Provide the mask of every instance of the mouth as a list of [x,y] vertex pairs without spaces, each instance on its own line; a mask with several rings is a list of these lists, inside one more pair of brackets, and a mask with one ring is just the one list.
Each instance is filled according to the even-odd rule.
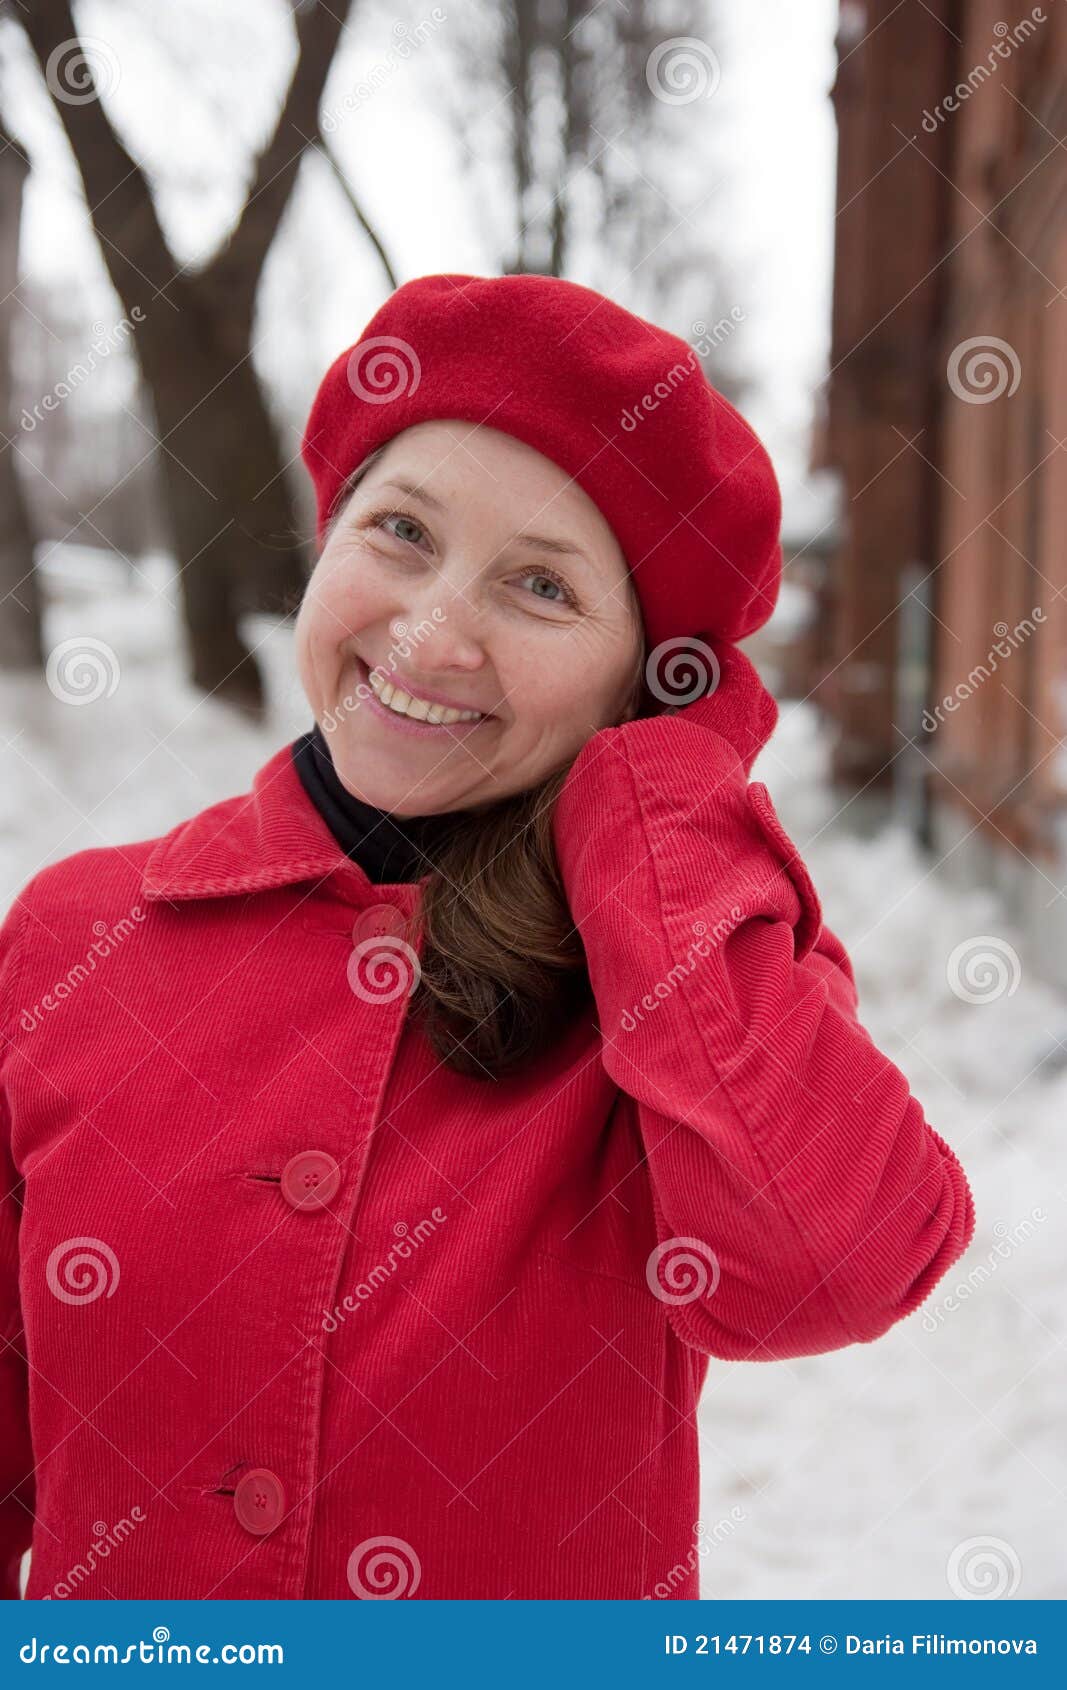
[[[489,722],[497,720],[494,714],[487,712],[473,716],[447,711],[448,715],[455,715],[455,720],[434,720],[444,707],[423,704],[393,685],[376,671],[372,674],[360,656],[354,658],[359,680],[365,683],[367,690],[365,704],[372,715],[385,721],[397,731],[424,737],[465,737]],[[429,712],[429,717],[407,714],[410,709]]]

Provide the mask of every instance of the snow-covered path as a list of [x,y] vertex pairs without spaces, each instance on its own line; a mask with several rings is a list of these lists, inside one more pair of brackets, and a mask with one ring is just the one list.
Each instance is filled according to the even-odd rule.
[[[782,819],[811,869],[829,924],[847,944],[856,968],[863,1024],[905,1072],[929,1119],[960,1155],[973,1186],[978,1219],[972,1250],[923,1308],[876,1343],[786,1363],[711,1363],[701,1406],[705,1597],[939,1597],[953,1594],[947,1569],[978,1586],[1003,1576],[1019,1597],[1052,1598],[1067,1593],[1067,1535],[1059,1524],[1067,1497],[1062,1292],[1067,1254],[1067,1177],[1063,1147],[1067,1081],[1067,1000],[1030,975],[1024,949],[991,894],[951,888],[899,829],[862,841],[835,812],[824,778],[825,746],[810,706],[783,706],[779,728],[752,772],[768,784]],[[88,707],[62,702],[39,683],[0,681],[5,803],[0,821],[0,894],[4,905],[39,866],[80,848],[149,838],[215,800],[246,789],[269,752],[310,725],[286,635],[251,625],[266,667],[273,709],[265,727],[253,730],[182,682],[168,565],[157,559],[128,587],[110,562],[72,555],[48,568],[48,643],[100,639],[114,655],[119,684]],[[1015,947],[1022,965],[1018,988],[981,1004],[961,1001],[946,981],[947,959],[963,941],[989,933]],[[987,1556],[971,1540],[996,1540]],[[962,1285],[954,1309],[943,1298]]]
[[[1067,1000],[1028,972],[1025,949],[990,893],[952,887],[901,827],[861,840],[832,801],[825,778],[826,746],[811,706],[784,705],[778,729],[752,772],[769,786],[782,820],[813,874],[826,920],[850,950],[857,976],[861,1021],[907,1076],[930,1121],[958,1153],[973,1187],[978,1223],[971,1249],[923,1306],[876,1343],[783,1363],[711,1363],[702,1403],[702,1593],[709,1598],[940,1598],[968,1589],[1034,1598],[1062,1597],[1067,1589],[1067,1446],[1063,1406],[1067,1367],[1061,1299],[1067,1271],[1067,1160],[1063,1151],[1067,1094]],[[978,1002],[965,1002],[948,986],[947,963],[957,946],[984,934],[1012,947],[1022,963],[1017,988]]]

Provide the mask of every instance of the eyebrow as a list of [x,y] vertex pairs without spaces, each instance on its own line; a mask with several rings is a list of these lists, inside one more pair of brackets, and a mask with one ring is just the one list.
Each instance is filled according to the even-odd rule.
[[441,501],[420,486],[403,480],[392,479],[381,483],[381,487],[391,487],[409,496],[420,499],[430,508],[443,512],[445,508]]
[[[520,532],[514,537],[516,542],[550,554],[574,556],[588,563],[589,559],[586,553],[573,545],[550,537]],[[380,484],[380,486],[393,488],[410,497],[421,500],[426,506],[443,514],[445,507],[442,502],[423,487],[405,480],[391,479]]]

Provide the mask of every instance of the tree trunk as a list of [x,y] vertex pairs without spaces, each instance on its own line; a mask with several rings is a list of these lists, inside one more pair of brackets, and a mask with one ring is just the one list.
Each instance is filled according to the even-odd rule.
[[180,583],[186,620],[191,632],[193,684],[256,713],[263,703],[259,668],[239,637],[237,618],[242,611],[259,610],[286,615],[296,607],[306,576],[303,550],[296,535],[293,508],[276,435],[247,351],[219,344],[213,313],[202,309],[195,277],[172,285],[170,295],[180,308],[174,313],[160,301],[139,326],[139,356],[155,412],[167,506],[177,556],[181,561]]
[[[75,157],[109,277],[134,328],[133,340],[152,401],[196,684],[253,712],[263,704],[259,668],[238,634],[238,613],[249,608],[285,613],[297,604],[305,581],[305,560],[278,438],[250,360],[254,301],[266,256],[292,192],[308,138],[316,133],[322,89],[353,0],[303,5],[294,15],[299,52],[274,133],[259,156],[248,195],[227,241],[203,271],[188,276],[168,248],[146,177],[111,124],[77,35],[69,0],[38,0],[20,15]],[[78,98],[66,97],[68,80],[77,86]]]
[[18,429],[14,426],[13,387],[11,377],[11,340],[16,303],[14,294],[19,278],[19,247],[22,193],[28,165],[24,154],[5,129],[0,118],[0,426],[11,441],[0,450],[0,665],[5,670],[42,670],[44,661],[39,580],[35,569],[32,528],[17,466]]

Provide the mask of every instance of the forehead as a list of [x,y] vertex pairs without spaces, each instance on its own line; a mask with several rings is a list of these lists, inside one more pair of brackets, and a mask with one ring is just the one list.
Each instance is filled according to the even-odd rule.
[[462,475],[493,481],[503,469],[515,476],[542,479],[560,488],[571,485],[571,479],[563,469],[523,440],[490,426],[457,419],[425,421],[402,431],[386,443],[379,462],[392,468],[418,466],[427,477],[445,483]]
[[625,570],[626,564],[612,528],[598,506],[563,468],[525,442],[492,427],[456,419],[421,422],[391,438],[367,473],[377,484],[396,476],[417,484],[429,496],[447,505],[450,499],[476,497],[484,509],[495,508],[516,528],[528,527],[540,533],[580,533]]

